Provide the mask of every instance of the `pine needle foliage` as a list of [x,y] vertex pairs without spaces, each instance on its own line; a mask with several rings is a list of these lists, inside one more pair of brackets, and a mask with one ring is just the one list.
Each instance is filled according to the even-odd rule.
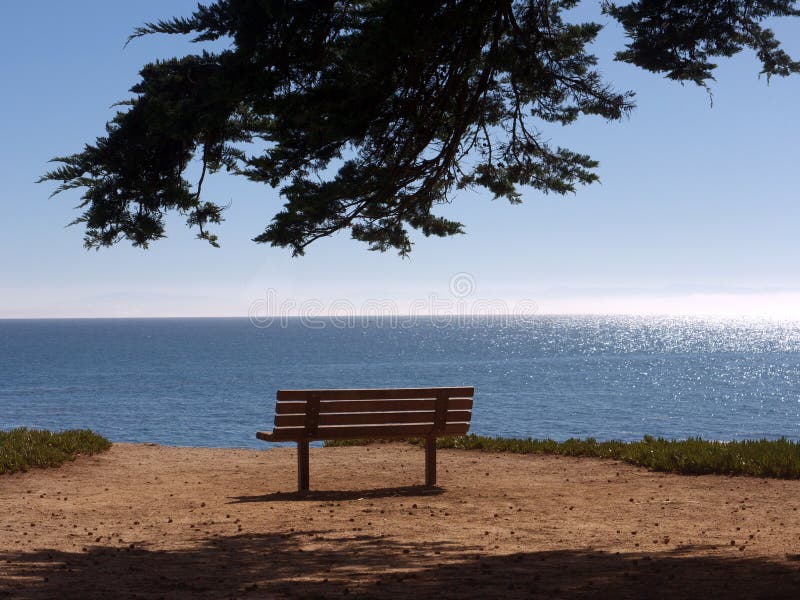
[[[473,188],[517,204],[523,188],[564,195],[597,180],[597,162],[586,154],[554,144],[543,132],[552,124],[567,125],[588,114],[616,122],[633,108],[633,92],[617,92],[600,76],[590,47],[603,26],[594,22],[573,22],[569,15],[579,0],[220,0],[197,8],[194,14],[146,24],[133,31],[132,39],[152,34],[187,35],[200,45],[224,40],[226,49],[169,58],[143,66],[140,79],[107,126],[107,132],[79,152],[53,159],[60,164],[41,179],[60,183],[55,192],[82,189],[77,223],[85,228],[85,246],[96,249],[126,240],[142,248],[165,236],[165,216],[172,211],[184,216],[199,238],[218,246],[218,236],[209,229],[222,222],[225,205],[202,197],[206,175],[224,170],[278,189],[286,203],[254,241],[288,248],[298,256],[315,240],[344,230],[374,250],[411,251],[410,229],[432,237],[463,233],[463,224],[436,214],[437,206],[452,201],[458,189]],[[713,79],[714,59],[753,49],[767,77],[799,72],[800,64],[783,51],[765,20],[800,15],[796,0],[645,0],[626,3],[601,2],[605,14],[621,23],[629,40],[617,59],[683,82],[705,86]],[[201,175],[193,184],[185,175],[193,159],[202,163]]]

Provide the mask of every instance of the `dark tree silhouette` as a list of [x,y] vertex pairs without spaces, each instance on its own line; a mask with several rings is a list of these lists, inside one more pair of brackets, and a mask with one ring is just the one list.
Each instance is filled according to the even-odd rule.
[[[540,133],[544,123],[570,124],[583,114],[618,120],[632,109],[632,92],[615,92],[595,71],[596,59],[587,49],[602,27],[596,23],[571,23],[565,14],[578,0],[353,0],[349,1],[223,0],[199,8],[189,17],[149,23],[133,32],[133,38],[153,33],[190,34],[196,43],[229,40],[228,48],[146,64],[130,98],[107,126],[107,134],[74,155],[53,159],[62,164],[41,179],[62,182],[56,191],[83,188],[79,223],[86,227],[86,247],[108,246],[124,238],[141,247],[165,235],[164,216],[174,210],[186,216],[188,225],[199,228],[198,237],[218,245],[208,226],[222,222],[223,207],[201,197],[205,176],[222,169],[280,189],[286,204],[255,241],[285,247],[300,255],[312,241],[344,229],[376,250],[410,251],[409,228],[440,237],[462,232],[462,224],[434,215],[434,206],[450,200],[458,188],[477,187],[517,204],[520,186],[562,194],[596,180],[596,162],[584,154],[550,144]],[[676,80],[707,86],[716,66],[712,61],[749,48],[757,53],[767,77],[799,72],[800,64],[789,57],[763,23],[767,18],[800,15],[799,2],[787,0],[645,0],[625,4],[603,3],[603,11],[622,24],[630,42],[616,58]],[[203,163],[200,178],[193,186],[184,176],[193,157]]]

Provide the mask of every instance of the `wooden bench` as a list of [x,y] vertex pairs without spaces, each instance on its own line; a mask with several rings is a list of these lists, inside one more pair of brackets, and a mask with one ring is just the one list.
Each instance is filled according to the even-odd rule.
[[257,432],[256,438],[271,442],[296,442],[298,450],[298,491],[302,493],[309,490],[309,442],[316,440],[357,439],[392,439],[414,437],[425,437],[426,486],[434,486],[436,482],[436,437],[466,434],[470,424],[474,387],[433,387],[435,388],[281,390],[277,392],[274,428],[272,432]]

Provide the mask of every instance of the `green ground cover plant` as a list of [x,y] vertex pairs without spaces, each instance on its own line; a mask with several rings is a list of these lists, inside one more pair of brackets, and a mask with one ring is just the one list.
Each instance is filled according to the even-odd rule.
[[[471,434],[466,436],[442,437],[437,440],[437,448],[476,450],[525,454],[540,454],[613,459],[659,471],[690,475],[714,474],[755,476],[788,479],[800,479],[800,444],[783,438],[776,440],[765,439],[723,442],[691,438],[684,440],[670,440],[645,436],[642,440],[633,442],[611,441],[598,441],[594,438],[580,439],[572,438],[561,442],[549,439],[520,439],[482,436]],[[326,441],[326,446],[366,445],[375,441],[355,440]],[[409,443],[421,445],[425,442],[421,439],[410,439]]]
[[91,455],[105,451],[111,447],[111,441],[89,430],[69,430],[58,432],[53,432],[41,429],[17,428],[0,432],[0,474],[24,471],[34,467],[56,467],[80,455]]

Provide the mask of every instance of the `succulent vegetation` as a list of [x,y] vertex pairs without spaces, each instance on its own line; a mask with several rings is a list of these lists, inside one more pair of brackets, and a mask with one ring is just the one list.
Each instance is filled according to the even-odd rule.
[[6,431],[0,431],[0,474],[26,471],[33,467],[55,467],[72,460],[79,455],[92,455],[108,450],[111,446],[111,441],[89,430],[71,430],[56,432],[38,429],[18,428]]
[[[594,438],[580,439],[573,438],[560,442],[549,439],[518,439],[498,437],[488,437],[471,434],[467,436],[438,438],[437,448],[476,450],[525,454],[538,454],[615,459],[654,470],[690,475],[716,474],[737,475],[791,479],[800,479],[800,444],[782,438],[777,440],[753,440],[722,442],[691,438],[684,440],[670,440],[646,436],[640,441],[631,442],[613,441],[598,441]],[[365,445],[372,442],[361,440],[328,441],[325,446]],[[409,443],[421,445],[425,442],[420,439],[412,439]]]

